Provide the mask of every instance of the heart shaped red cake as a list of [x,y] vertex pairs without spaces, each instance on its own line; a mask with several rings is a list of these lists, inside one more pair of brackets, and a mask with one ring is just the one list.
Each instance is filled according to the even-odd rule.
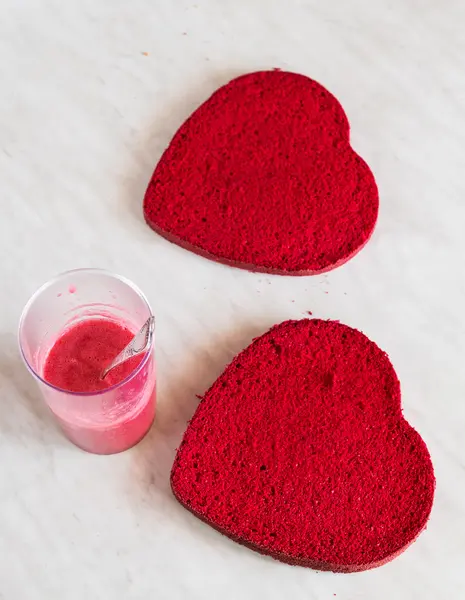
[[257,339],[236,357],[204,396],[185,434],[172,468],[171,483],[176,498],[195,515],[229,537],[257,551],[291,564],[343,572],[360,571],[378,566],[394,558],[411,544],[425,527],[432,507],[435,483],[433,470],[427,447],[420,436],[402,416],[399,382],[387,355],[363,334],[339,323],[317,320],[285,321]]
[[314,274],[329,270],[347,261],[368,241],[376,222],[378,210],[378,193],[374,178],[369,168],[350,146],[348,120],[339,102],[320,84],[302,75],[274,70],[252,73],[235,79],[215,92],[179,129],[156,167],[144,198],[144,213],[147,223],[157,232],[181,246],[218,261],[256,271],[294,275]]

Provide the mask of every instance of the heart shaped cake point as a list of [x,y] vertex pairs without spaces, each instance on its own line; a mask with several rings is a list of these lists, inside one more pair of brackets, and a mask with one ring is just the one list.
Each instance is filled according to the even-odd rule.
[[435,484],[434,473],[428,450],[420,435],[403,419],[399,381],[387,355],[361,332],[336,322],[309,319],[283,322],[258,338],[235,358],[204,396],[185,434],[174,463],[171,476],[172,489],[179,502],[196,516],[235,541],[286,563],[339,572],[361,571],[384,564],[405,550],[425,528],[432,506]]
[[144,213],[147,223],[163,237],[201,255],[223,263],[256,271],[292,275],[315,274],[330,270],[346,262],[366,244],[374,228],[378,212],[378,193],[374,178],[368,166],[350,146],[348,120],[338,100],[318,83],[302,75],[275,70],[252,73],[237,78],[219,89],[187,119],[177,132],[157,165],[144,198]]

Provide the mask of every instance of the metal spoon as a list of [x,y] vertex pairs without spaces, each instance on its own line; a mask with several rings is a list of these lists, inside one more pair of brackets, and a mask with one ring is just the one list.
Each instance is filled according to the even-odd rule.
[[101,375],[101,379],[105,378],[111,370],[135,356],[145,353],[151,345],[154,332],[155,318],[150,316],[139,331],[130,342],[114,359],[103,371]]

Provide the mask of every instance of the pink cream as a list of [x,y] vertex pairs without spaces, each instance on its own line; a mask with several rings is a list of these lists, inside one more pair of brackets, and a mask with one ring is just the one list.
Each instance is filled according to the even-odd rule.
[[93,453],[106,454],[122,451],[137,443],[147,432],[154,418],[154,403],[153,392],[155,381],[153,355],[136,357],[114,369],[102,381],[101,372],[130,341],[134,334],[125,325],[106,319],[98,318],[84,320],[69,328],[55,341],[45,361],[43,376],[48,383],[62,391],[56,391],[55,400],[51,407],[68,437],[80,447]]

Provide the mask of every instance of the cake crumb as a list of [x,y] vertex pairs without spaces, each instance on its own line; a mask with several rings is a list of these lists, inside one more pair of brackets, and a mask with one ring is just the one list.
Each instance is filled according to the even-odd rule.
[[312,314],[312,311],[308,310],[309,311],[306,311],[308,315],[312,316],[313,312]]
[[145,52],[141,52],[142,55],[145,56],[149,56],[149,53],[144,51]]

